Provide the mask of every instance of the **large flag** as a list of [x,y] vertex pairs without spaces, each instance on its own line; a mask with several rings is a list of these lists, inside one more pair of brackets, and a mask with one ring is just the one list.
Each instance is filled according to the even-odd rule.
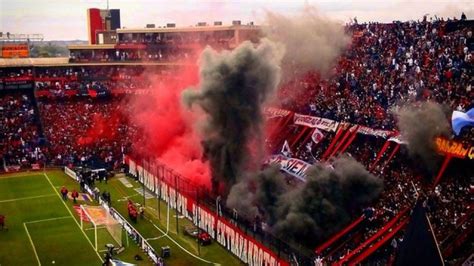
[[443,266],[444,264],[442,255],[439,248],[433,231],[432,230],[426,211],[419,200],[415,206],[411,215],[409,224],[406,229],[401,243],[397,243],[398,248],[396,258],[394,264],[398,266],[409,265],[422,265]]
[[474,108],[471,108],[470,110],[465,113],[463,112],[457,111],[453,111],[452,116],[452,128],[456,135],[459,135],[461,131],[464,127],[470,126],[474,126]]

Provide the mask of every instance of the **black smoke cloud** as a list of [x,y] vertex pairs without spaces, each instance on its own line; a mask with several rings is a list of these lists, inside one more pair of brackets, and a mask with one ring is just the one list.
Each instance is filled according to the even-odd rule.
[[248,219],[254,219],[255,216],[263,212],[265,215],[265,219],[271,224],[275,223],[278,219],[277,213],[278,207],[277,203],[279,198],[290,190],[290,187],[285,183],[285,178],[280,172],[279,166],[275,165],[271,165],[264,169],[255,173],[247,173],[246,177],[241,179],[239,183],[236,184],[232,187],[228,196],[226,204],[230,207],[239,211],[240,215]]
[[206,159],[210,161],[214,191],[217,183],[224,183],[227,190],[236,183],[247,163],[258,158],[248,159],[252,151],[249,146],[252,141],[257,143],[254,148],[258,150],[261,146],[262,125],[263,123],[262,106],[275,92],[280,80],[280,61],[283,53],[279,46],[267,40],[262,40],[258,46],[249,42],[245,42],[232,51],[216,52],[210,48],[206,48],[200,58],[200,82],[198,90],[191,88],[183,92],[184,103],[189,107],[197,105],[208,115],[202,126],[203,139],[202,143]]
[[332,161],[332,166],[317,163],[308,170],[306,182],[295,187],[290,187],[284,182],[284,178],[276,166],[269,167],[251,178],[234,186],[229,195],[227,203],[230,207],[237,209],[242,215],[251,218],[257,214],[261,214],[273,233],[283,239],[312,248],[318,243],[339,230],[351,220],[352,212],[356,212],[369,204],[380,195],[384,182],[367,171],[364,166],[351,157],[341,156]]
[[423,102],[418,104],[408,103],[394,111],[402,139],[407,142],[407,145],[410,155],[416,158],[420,158],[423,163],[430,172],[433,173],[439,168],[439,156],[436,152],[434,139],[438,136],[448,136],[450,127],[448,122],[442,105],[432,102]]
[[313,248],[317,243],[338,231],[350,221],[351,211],[357,211],[368,204],[378,196],[382,190],[383,186],[382,180],[369,173],[364,166],[351,157],[342,156],[335,159],[332,163],[333,168],[318,163],[308,170],[307,179],[304,185],[289,192],[279,199],[278,217],[277,222],[271,226],[275,234],[281,237]]
[[[307,71],[327,72],[347,45],[350,38],[345,35],[342,25],[330,21],[311,10],[305,10],[301,17],[290,18],[268,12],[266,39],[262,39],[259,44],[245,42],[232,51],[216,52],[210,48],[206,48],[199,63],[200,69],[200,83],[198,88],[189,88],[183,94],[183,101],[188,107],[197,106],[205,112],[206,118],[202,124],[202,143],[205,157],[210,163],[212,174],[213,188],[215,192],[223,192],[228,207],[237,209],[240,215],[252,219],[257,215],[263,218],[274,233],[291,241],[302,243],[309,246],[336,231],[349,220],[351,210],[355,210],[373,200],[380,193],[382,182],[367,172],[362,165],[351,158],[341,157],[334,161],[334,169],[321,165],[314,166],[311,170],[306,183],[291,187],[287,185],[278,167],[272,166],[261,171],[257,170],[263,159],[263,144],[262,129],[264,122],[261,108],[274,94],[280,81],[281,66],[285,66],[289,71],[285,71],[286,78],[294,78]],[[225,184],[225,191],[218,191],[217,184]]]

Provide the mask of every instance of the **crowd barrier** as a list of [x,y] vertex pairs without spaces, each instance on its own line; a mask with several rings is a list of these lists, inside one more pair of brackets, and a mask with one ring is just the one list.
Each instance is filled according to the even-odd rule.
[[129,168],[129,174],[135,177],[149,190],[154,193],[162,200],[169,204],[170,208],[174,209],[186,218],[192,221],[194,225],[206,232],[217,242],[243,262],[249,265],[282,266],[286,266],[290,264],[280,257],[269,248],[264,245],[236,226],[235,222],[221,216],[216,212],[211,211],[207,206],[199,203],[199,189],[195,187],[194,188],[182,189],[178,183],[177,177],[172,170],[162,166],[158,167],[156,163],[152,163],[145,161],[139,164],[129,157],[125,157],[125,162]]
[[354,259],[351,261],[351,265],[357,265],[361,263],[370,256],[377,250],[396,235],[408,222],[409,218],[407,217],[404,219],[390,231],[378,241],[360,254]]
[[331,237],[331,238],[315,249],[315,253],[317,254],[321,254],[323,251],[329,247],[335,242],[358,225],[364,220],[364,216],[360,216],[359,218],[355,220],[345,228],[340,231]]
[[[374,240],[375,241],[384,235],[387,231],[391,232],[393,228],[402,217],[408,212],[409,208],[410,207],[407,207],[402,210],[393,218],[388,222],[378,231],[364,242],[354,249],[348,254],[344,256],[344,258],[339,261],[336,265],[342,265],[347,262],[352,261],[352,257],[360,255],[358,254],[367,247],[373,244]],[[408,221],[405,218],[404,222]]]

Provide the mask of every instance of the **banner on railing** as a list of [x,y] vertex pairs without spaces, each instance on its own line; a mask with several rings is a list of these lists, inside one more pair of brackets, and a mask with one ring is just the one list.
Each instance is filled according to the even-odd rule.
[[[322,130],[335,132],[339,125],[344,124],[330,119],[319,117],[295,113],[293,118],[294,120],[294,124],[313,128],[317,128]],[[346,123],[347,126],[351,126],[355,127],[358,126],[357,132],[361,134],[369,135],[377,137],[388,138],[394,135],[394,131],[390,130],[379,129],[375,129],[368,127],[354,124],[352,125]],[[292,112],[283,109],[275,108],[271,108],[269,107],[265,109],[266,118],[271,118],[281,116],[285,116]]]
[[294,124],[299,125],[305,126],[313,128],[318,128],[327,131],[336,131],[337,128],[339,124],[340,123],[333,120],[324,118],[298,114],[294,114]]
[[310,164],[306,162],[295,158],[291,158],[281,155],[272,155],[267,161],[268,164],[275,164],[279,165],[281,170],[301,180],[301,181],[305,181],[306,179],[306,172],[311,165],[312,164]]
[[455,141],[446,139],[441,137],[437,137],[435,141],[437,152],[444,155],[449,155],[455,157],[463,159],[474,159],[474,146],[470,145],[466,145],[460,142]]
[[79,181],[76,172],[71,169],[67,167],[65,167],[64,172],[65,170],[65,174],[72,178],[76,181]]
[[378,137],[387,138],[392,135],[393,135],[393,131],[388,130],[374,129],[364,126],[359,126],[357,132],[361,134],[369,135]]
[[10,166],[4,165],[4,168],[5,172],[17,172],[21,170],[21,166],[19,165],[8,165]]
[[281,117],[285,117],[291,114],[291,112],[287,110],[282,109],[278,108],[268,107],[264,109],[264,113],[267,119],[277,118]]

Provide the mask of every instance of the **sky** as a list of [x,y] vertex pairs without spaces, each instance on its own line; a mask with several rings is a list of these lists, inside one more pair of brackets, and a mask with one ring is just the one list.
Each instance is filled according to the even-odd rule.
[[[240,20],[245,24],[252,21],[258,24],[263,24],[266,10],[294,16],[306,5],[314,6],[327,16],[344,23],[357,16],[358,22],[369,21],[390,22],[394,20],[414,20],[421,19],[424,15],[444,17],[460,17],[463,10],[470,19],[474,19],[474,0],[440,0],[436,1],[414,0],[332,0],[243,0],[239,1],[233,0],[170,0],[166,1],[158,0],[109,0],[109,7],[121,9],[121,21],[122,27],[133,28],[143,28],[147,24],[165,25],[167,23],[175,23],[179,26],[188,26],[203,22],[223,21],[224,24],[230,24],[232,20]],[[107,0],[0,0],[0,32],[8,32],[18,34],[43,34],[46,40],[87,40],[87,21],[86,12],[87,8],[107,8]]]

